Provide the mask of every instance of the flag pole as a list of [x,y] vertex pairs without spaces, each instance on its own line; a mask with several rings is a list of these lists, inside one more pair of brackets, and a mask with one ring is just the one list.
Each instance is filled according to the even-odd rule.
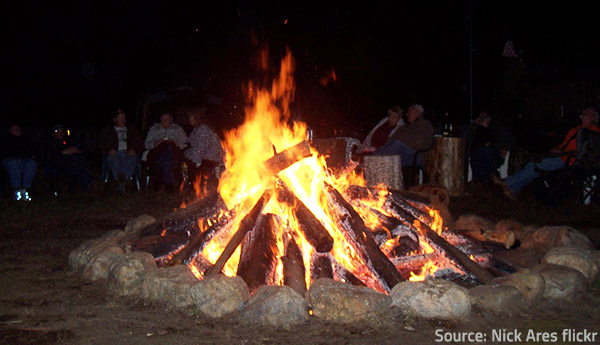
[[473,51],[472,28],[473,0],[469,0],[467,19],[468,30],[469,42],[469,70],[468,74],[469,78],[469,113],[471,124],[473,121]]

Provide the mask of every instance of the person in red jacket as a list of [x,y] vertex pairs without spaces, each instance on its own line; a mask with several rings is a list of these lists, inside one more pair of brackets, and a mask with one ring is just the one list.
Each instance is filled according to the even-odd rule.
[[505,193],[508,197],[512,198],[531,182],[540,176],[536,168],[547,171],[553,171],[558,170],[573,164],[572,154],[577,151],[577,133],[580,128],[584,128],[598,132],[600,132],[600,128],[597,125],[599,117],[598,113],[594,111],[594,107],[589,107],[584,109],[581,115],[581,125],[575,127],[569,130],[562,143],[550,151],[557,156],[544,158],[539,162],[530,162],[520,171],[513,175],[509,176],[503,181],[495,181],[502,183],[505,189]]

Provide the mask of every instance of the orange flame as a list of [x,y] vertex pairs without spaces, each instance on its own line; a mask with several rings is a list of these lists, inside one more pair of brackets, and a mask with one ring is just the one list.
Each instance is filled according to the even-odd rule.
[[410,275],[409,281],[423,281],[429,275],[433,275],[438,269],[438,267],[430,260],[424,264],[419,275],[415,274],[414,272],[410,272],[411,277]]

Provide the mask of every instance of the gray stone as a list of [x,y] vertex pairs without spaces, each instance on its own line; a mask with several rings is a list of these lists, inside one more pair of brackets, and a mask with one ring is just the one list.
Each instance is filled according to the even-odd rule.
[[386,295],[365,287],[360,287],[326,278],[322,278],[313,282],[306,294],[308,305],[312,308],[313,314],[316,318],[338,323],[349,323],[357,321],[366,320],[389,309],[391,305],[391,298]]
[[565,246],[576,246],[589,249],[593,248],[591,241],[582,233],[571,227],[567,226],[545,226],[536,230],[531,237],[532,244],[526,243],[525,246],[531,246],[548,250],[551,248]]
[[211,318],[218,318],[230,313],[237,311],[251,296],[248,287],[241,277],[227,277],[223,275],[217,275],[217,276],[205,279],[197,283],[190,289],[192,296],[193,302],[200,312]]
[[90,260],[88,264],[85,268],[82,273],[82,279],[89,281],[96,281],[100,279],[107,279],[110,267],[113,262],[122,255],[124,254],[124,250],[120,247],[112,246],[108,246],[110,247],[105,247],[95,254]]
[[512,286],[518,289],[521,293],[525,302],[531,303],[542,297],[545,290],[545,282],[541,274],[530,269],[524,269],[522,270],[504,277],[496,278],[489,283],[494,284],[500,284]]
[[469,289],[473,304],[477,304],[481,308],[498,312],[506,312],[513,311],[522,305],[522,295],[520,291],[513,286],[507,285],[496,284],[492,285],[481,285]]
[[155,218],[148,215],[142,215],[140,216],[135,218],[128,221],[124,230],[126,234],[130,235],[134,234],[138,234],[140,230],[141,230],[147,226],[156,222]]
[[114,230],[106,233],[99,238],[86,241],[80,246],[70,253],[68,260],[70,268],[73,272],[80,273],[87,267],[92,257],[104,249],[104,248],[113,246],[124,247],[125,243],[125,232],[121,230]]
[[142,296],[153,301],[161,301],[177,307],[185,307],[193,304],[192,294],[190,290],[192,286],[199,282],[191,272],[188,266],[184,265],[175,266],[160,268],[151,274],[147,275],[142,285]]
[[147,276],[156,272],[157,266],[151,254],[144,252],[131,252],[117,258],[110,266],[107,283],[109,290],[119,295],[137,295],[141,296],[143,283]]
[[261,286],[240,311],[240,317],[245,323],[267,326],[278,327],[288,329],[295,325],[301,324],[307,322],[309,318],[307,301],[291,288],[287,286]]
[[438,279],[433,279],[419,282],[403,282],[396,285],[390,293],[393,305],[400,307],[403,312],[419,317],[428,318],[450,320],[458,320],[467,317],[470,313],[472,304],[470,295],[467,289],[449,281]]
[[540,273],[543,277],[545,281],[545,289],[543,297],[550,299],[561,299],[572,300],[578,293],[583,292],[587,289],[587,281],[584,275],[579,271],[569,267],[550,264],[542,264],[535,267],[534,270]]
[[542,263],[546,263],[566,266],[578,270],[585,276],[589,283],[592,283],[598,275],[599,269],[594,259],[594,252],[591,250],[576,246],[565,246],[550,249],[542,259]]

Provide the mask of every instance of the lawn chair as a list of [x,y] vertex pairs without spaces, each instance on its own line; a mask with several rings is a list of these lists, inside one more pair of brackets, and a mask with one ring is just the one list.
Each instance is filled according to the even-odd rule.
[[600,184],[596,183],[597,178],[600,177],[600,133],[584,128],[579,128],[577,135],[577,146],[578,150],[569,154],[565,168],[554,171],[548,171],[536,169],[540,175],[547,199],[557,204],[563,203],[562,201],[570,199],[579,204],[588,204],[600,196]]

